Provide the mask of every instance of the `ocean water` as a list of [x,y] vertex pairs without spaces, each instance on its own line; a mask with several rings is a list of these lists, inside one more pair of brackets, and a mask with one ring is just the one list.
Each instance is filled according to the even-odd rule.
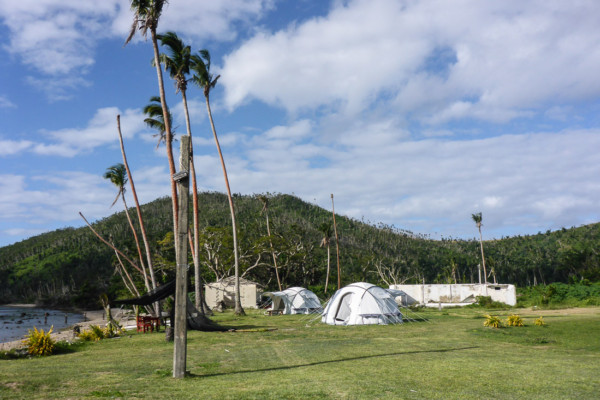
[[[53,331],[56,332],[85,320],[83,314],[73,313],[68,313],[63,311],[41,308],[6,306],[0,306],[0,343],[21,339],[28,334],[29,330],[35,327],[40,330],[48,331],[53,325]],[[45,322],[45,314],[48,314]]]

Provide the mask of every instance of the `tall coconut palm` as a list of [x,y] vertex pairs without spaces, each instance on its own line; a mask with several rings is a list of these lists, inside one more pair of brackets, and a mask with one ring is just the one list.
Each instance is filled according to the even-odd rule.
[[268,234],[270,247],[272,255],[279,291],[282,291],[282,287],[281,282],[278,271],[277,258],[273,246],[271,238],[268,209],[269,197],[265,195],[258,195],[258,199],[262,202],[263,206],[261,213],[264,213],[266,217],[267,232]]
[[480,213],[472,214],[472,218],[476,225],[479,231],[480,239],[480,247],[481,251],[482,263],[484,271],[484,282],[487,289],[487,274],[484,253],[482,238],[482,233],[481,229],[482,223],[482,212],[478,212]]
[[318,229],[322,234],[322,239],[319,247],[327,247],[327,265],[326,280],[325,284],[324,293],[327,293],[329,276],[330,274],[330,247],[331,237],[333,233],[332,230],[331,224],[325,222],[320,225]]
[[125,45],[129,43],[138,29],[146,39],[148,31],[150,31],[154,54],[154,63],[157,75],[163,119],[165,127],[165,141],[171,181],[172,200],[174,233],[177,233],[178,219],[178,211],[177,190],[176,183],[173,178],[176,171],[172,148],[172,138],[171,121],[168,115],[168,111],[161,68],[159,60],[159,54],[157,36],[157,27],[164,5],[168,2],[165,0],[131,0],[131,8],[134,14],[133,23],[131,27],[130,32],[125,42]]
[[145,264],[143,260],[143,256],[136,230],[134,227],[133,223],[128,211],[128,208],[125,197],[125,186],[128,180],[125,166],[121,162],[108,168],[102,177],[109,180],[117,187],[118,191],[117,195],[111,206],[111,207],[121,198],[124,206],[125,214],[134,237],[134,238],[138,252],[140,263],[143,273],[144,282],[147,289],[149,292],[150,287],[146,270]]
[[241,305],[239,265],[239,255],[237,235],[237,229],[234,205],[225,164],[215,127],[210,106],[210,92],[215,86],[220,75],[214,76],[210,73],[211,61],[208,50],[201,50],[198,55],[191,56],[191,68],[193,72],[192,82],[202,89],[206,101],[207,111],[216,145],[220,159],[227,191],[232,222],[234,254],[235,294],[235,314],[240,315],[246,315]]
[[186,46],[176,33],[172,32],[168,32],[157,36],[162,45],[167,49],[167,53],[160,54],[160,60],[171,77],[175,82],[176,91],[181,93],[186,122],[187,132],[190,138],[190,171],[192,186],[193,220],[193,227],[194,231],[192,252],[193,256],[195,276],[195,305],[197,309],[201,309],[201,285],[199,255],[199,208],[198,191],[193,152],[192,135],[189,114],[186,92],[187,92],[187,76],[190,72],[190,64],[191,50],[190,46]]

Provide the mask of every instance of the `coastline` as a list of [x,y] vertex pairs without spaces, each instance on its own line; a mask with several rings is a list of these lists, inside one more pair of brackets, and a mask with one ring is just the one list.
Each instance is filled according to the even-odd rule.
[[[72,329],[76,325],[83,329],[87,328],[91,325],[98,325],[102,326],[106,323],[104,310],[88,310],[86,311],[77,311],[85,316],[85,320],[81,322],[75,323],[59,331],[52,332],[51,337],[56,341],[63,341],[72,342],[77,339]],[[0,351],[6,351],[14,349],[24,348],[23,339],[14,340],[0,343]],[[37,307],[36,305],[24,304],[6,304],[2,307],[10,307],[33,308]]]

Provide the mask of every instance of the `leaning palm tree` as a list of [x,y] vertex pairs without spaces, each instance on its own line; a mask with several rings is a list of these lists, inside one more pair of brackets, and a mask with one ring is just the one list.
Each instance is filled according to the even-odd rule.
[[330,274],[330,247],[331,237],[333,233],[332,230],[331,224],[325,222],[320,225],[318,229],[322,234],[322,239],[319,247],[327,247],[327,267],[326,280],[325,284],[324,293],[327,293],[329,276]]
[[485,262],[483,246],[482,237],[481,227],[482,225],[482,212],[478,212],[480,213],[472,214],[472,218],[476,225],[479,231],[480,239],[480,247],[481,251],[482,263],[484,271],[484,282],[487,288],[487,274]]
[[262,202],[263,206],[261,213],[264,213],[266,217],[267,232],[268,234],[270,247],[272,255],[279,291],[282,291],[281,281],[279,276],[277,262],[277,258],[273,246],[271,236],[268,211],[269,197],[265,195],[258,195],[258,199]]
[[214,77],[210,72],[211,61],[209,52],[206,50],[201,50],[198,55],[191,56],[191,68],[195,74],[192,77],[192,82],[202,89],[206,100],[207,110],[213,134],[220,159],[225,181],[228,197],[232,222],[234,254],[235,294],[235,314],[240,315],[246,315],[241,304],[239,265],[239,255],[237,235],[237,227],[235,217],[235,211],[226,168],[224,160],[215,127],[209,100],[210,92],[215,86],[220,75]]
[[193,257],[195,276],[195,305],[197,309],[202,309],[201,304],[201,286],[199,252],[199,208],[198,191],[193,152],[192,135],[189,114],[186,92],[187,92],[187,76],[190,72],[190,64],[191,50],[190,46],[186,46],[176,33],[172,32],[168,32],[157,36],[163,46],[167,49],[167,53],[160,54],[160,61],[175,82],[176,92],[181,93],[186,123],[187,133],[190,138],[190,171],[192,187],[193,219]]
[[150,291],[150,286],[144,262],[141,248],[138,237],[131,218],[128,211],[128,208],[125,197],[125,186],[128,180],[125,166],[121,162],[108,168],[102,177],[109,180],[117,187],[118,191],[117,195],[111,206],[112,207],[121,198],[124,206],[125,214],[134,237],[138,253],[140,264],[143,274],[144,282],[147,290]]
[[176,171],[172,148],[172,138],[171,121],[168,116],[168,111],[161,68],[159,60],[159,54],[157,38],[157,28],[163,7],[168,2],[165,0],[131,0],[131,8],[134,13],[133,23],[131,27],[130,32],[126,40],[125,45],[129,43],[138,29],[146,39],[148,31],[150,31],[154,54],[154,64],[156,69],[160,96],[160,100],[165,128],[165,141],[171,181],[172,200],[174,233],[177,234],[178,218],[177,188],[173,177]]

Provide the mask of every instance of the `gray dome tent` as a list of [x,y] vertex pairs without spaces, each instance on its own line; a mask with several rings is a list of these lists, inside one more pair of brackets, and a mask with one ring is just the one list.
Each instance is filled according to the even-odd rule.
[[274,311],[283,314],[305,314],[320,313],[323,309],[317,296],[311,291],[307,289],[299,287],[292,287],[283,291],[269,292],[263,293],[263,296],[269,297],[271,299],[272,303],[268,311]]
[[394,298],[389,292],[378,286],[369,283],[361,282],[357,282],[349,285],[341,289],[337,290],[328,303],[322,315],[322,322],[332,325],[354,325],[402,323],[402,315]]

